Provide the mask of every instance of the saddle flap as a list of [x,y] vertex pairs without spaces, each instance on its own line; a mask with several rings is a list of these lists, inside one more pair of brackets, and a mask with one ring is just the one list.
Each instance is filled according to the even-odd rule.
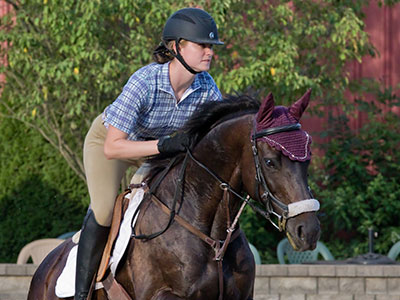
[[119,194],[115,202],[113,213],[112,222],[111,227],[106,246],[105,247],[98,271],[97,275],[96,282],[102,281],[109,266],[109,262],[111,257],[111,253],[115,242],[117,238],[122,220],[126,210],[128,209],[130,198],[124,197],[132,191],[127,190],[124,192]]

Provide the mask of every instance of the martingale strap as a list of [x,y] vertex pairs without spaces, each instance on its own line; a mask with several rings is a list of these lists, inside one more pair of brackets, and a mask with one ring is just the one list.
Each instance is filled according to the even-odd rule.
[[[177,214],[175,214],[174,219],[182,226],[192,233],[197,236],[213,248],[215,248],[217,243],[217,241],[210,237],[205,234],[193,226]],[[170,210],[155,194],[151,195],[151,199],[164,213],[168,215],[170,214]]]
[[[198,237],[210,246],[214,250],[215,254],[214,260],[217,262],[218,278],[219,284],[219,295],[218,300],[222,300],[223,298],[224,283],[223,282],[223,268],[222,263],[225,252],[229,244],[235,240],[241,234],[241,230],[236,228],[237,223],[240,216],[246,204],[244,201],[232,224],[230,224],[230,218],[227,223],[231,225],[227,229],[227,235],[226,239],[222,241],[211,238],[213,237],[208,236],[193,226],[188,222],[177,214],[174,215],[174,220],[176,220],[179,224],[190,232]],[[167,215],[170,213],[170,209],[159,199],[153,194],[151,197],[152,201]],[[224,193],[223,202],[229,201],[228,195],[229,193],[229,189],[223,185],[220,187],[224,189]]]

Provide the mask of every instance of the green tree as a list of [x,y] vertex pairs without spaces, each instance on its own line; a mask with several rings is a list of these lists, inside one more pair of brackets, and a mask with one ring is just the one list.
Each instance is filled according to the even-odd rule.
[[57,153],[51,150],[51,146],[45,142],[42,136],[34,130],[21,126],[20,122],[13,120],[1,121],[0,122],[0,257],[0,263],[15,262],[19,252],[25,244],[39,238],[54,238],[66,232],[79,230],[81,225],[87,204],[88,198],[84,182],[80,180]]
[[[152,60],[151,52],[159,42],[163,25],[170,14],[180,8],[193,5],[192,1],[131,0],[109,1],[90,0],[86,1],[47,0],[17,1],[7,0],[15,9],[1,20],[0,38],[3,42],[0,54],[9,61],[0,71],[6,75],[1,101],[3,117],[14,118],[35,129],[59,152],[79,177],[84,180],[81,152],[84,137],[92,120],[118,95],[131,73]],[[345,63],[354,59],[361,60],[361,56],[374,49],[369,43],[358,12],[362,1],[254,1],[232,0],[210,1],[202,0],[195,3],[211,13],[219,26],[220,36],[227,46],[218,48],[212,74],[223,92],[243,91],[249,86],[264,90],[262,94],[273,91],[283,103],[288,103],[309,87],[314,88],[316,95],[328,102],[344,102],[343,93],[348,83],[348,75],[342,71]]]

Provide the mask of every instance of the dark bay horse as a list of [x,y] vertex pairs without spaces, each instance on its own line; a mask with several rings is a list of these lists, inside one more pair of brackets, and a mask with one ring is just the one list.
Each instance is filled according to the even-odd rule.
[[[143,300],[183,299],[196,300],[202,299],[209,300],[213,299],[246,300],[253,299],[255,264],[244,233],[238,228],[232,227],[243,203],[245,193],[257,201],[251,206],[268,218],[278,217],[278,228],[286,233],[293,246],[300,251],[314,249],[320,234],[320,226],[316,214],[318,203],[311,195],[307,181],[307,170],[310,158],[308,135],[300,129],[298,122],[309,101],[309,91],[289,108],[276,107],[271,93],[262,103],[245,96],[228,99],[219,103],[207,104],[187,124],[185,129],[193,136],[192,152],[181,154],[165,175],[154,175],[147,186],[156,186],[153,195],[176,213],[172,221],[167,228],[171,215],[163,211],[158,204],[149,197],[145,198],[146,204],[141,207],[135,231],[136,235],[147,235],[167,229],[155,238],[136,240],[132,238],[115,278],[121,284],[132,299]],[[32,279],[28,300],[57,299],[54,292],[56,281],[64,266],[73,242],[69,239],[50,253],[38,268]],[[107,299],[104,289],[94,291],[93,299]],[[183,219],[191,226],[192,231],[175,220],[179,217]],[[210,239],[197,236],[196,231]],[[231,243],[222,243],[229,238]]]

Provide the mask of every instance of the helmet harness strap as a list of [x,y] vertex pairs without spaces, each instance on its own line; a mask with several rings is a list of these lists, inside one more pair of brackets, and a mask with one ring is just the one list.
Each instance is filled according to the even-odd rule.
[[167,47],[164,40],[162,42],[163,44],[172,55],[179,60],[184,67],[191,73],[195,75],[195,74],[202,73],[192,69],[185,61],[181,55],[179,51],[179,44],[180,40],[178,37],[175,41],[176,51],[176,53],[172,50]]

